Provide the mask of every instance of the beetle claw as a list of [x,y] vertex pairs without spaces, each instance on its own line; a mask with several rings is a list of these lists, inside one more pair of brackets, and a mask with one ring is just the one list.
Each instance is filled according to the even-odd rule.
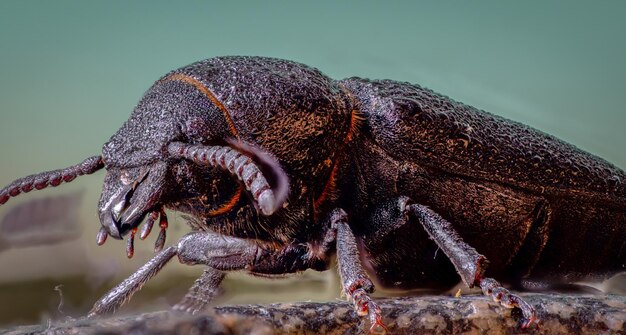
[[522,325],[522,329],[530,327],[539,323],[535,309],[523,299],[517,295],[513,294],[505,288],[497,281],[491,278],[482,278],[479,282],[481,288],[484,294],[491,297],[494,301],[507,308],[513,308],[517,307],[521,310],[524,317],[524,322]]
[[369,334],[386,334],[389,332],[382,319],[382,315],[381,308],[371,298],[363,288],[359,288],[350,293],[350,296],[353,301],[356,314],[361,317],[368,317],[370,324]]

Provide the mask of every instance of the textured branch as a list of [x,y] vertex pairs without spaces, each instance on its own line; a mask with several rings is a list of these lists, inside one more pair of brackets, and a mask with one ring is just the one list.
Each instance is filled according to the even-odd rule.
[[[414,297],[378,300],[383,311],[383,317],[391,334],[509,334],[513,333],[548,334],[626,334],[626,297],[613,295],[603,296],[569,296],[553,294],[522,294],[536,309],[541,320],[539,329],[524,331],[519,329],[520,313],[516,310],[507,310],[481,296],[466,296],[455,298],[443,296],[427,297]],[[38,334],[43,333],[66,334],[302,334],[357,334],[368,328],[353,312],[349,303],[337,301],[328,303],[304,303],[218,307],[206,314],[193,316],[169,311],[158,312],[96,320],[86,319],[53,324],[49,326],[26,326],[8,330],[3,334]]]

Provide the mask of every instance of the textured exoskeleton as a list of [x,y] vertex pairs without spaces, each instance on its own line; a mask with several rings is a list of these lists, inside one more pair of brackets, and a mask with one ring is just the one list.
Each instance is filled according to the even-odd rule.
[[[266,275],[293,273],[308,269],[327,270],[331,256],[336,255],[344,291],[353,302],[358,313],[369,318],[372,329],[384,329],[380,309],[369,296],[375,285],[404,289],[424,288],[445,289],[462,280],[470,287],[477,286],[504,306],[522,309],[525,327],[537,321],[533,307],[501,286],[498,281],[523,288],[535,283],[553,285],[591,278],[603,278],[624,269],[626,261],[626,174],[616,166],[530,127],[470,107],[416,85],[387,80],[347,79],[336,81],[311,68],[291,61],[257,57],[219,57],[192,64],[165,75],[148,90],[126,123],[104,146],[101,154],[72,167],[20,179],[0,191],[0,204],[21,193],[60,183],[105,167],[107,172],[98,208],[102,227],[97,243],[103,243],[108,235],[118,239],[128,234],[127,252],[132,257],[134,236],[144,220],[140,237],[145,239],[157,218],[161,229],[156,244],[158,255],[97,302],[89,315],[98,315],[117,308],[176,255],[181,262],[209,266],[176,309],[197,312],[207,306],[227,271],[244,269],[253,274]],[[187,213],[193,231],[163,251],[167,218],[164,209]]]

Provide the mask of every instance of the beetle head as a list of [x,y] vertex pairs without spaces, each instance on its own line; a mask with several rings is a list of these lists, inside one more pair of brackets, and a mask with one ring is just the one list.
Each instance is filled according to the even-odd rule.
[[110,236],[119,239],[142,222],[147,214],[169,204],[177,198],[173,190],[182,189],[188,185],[178,185],[175,177],[178,165],[168,159],[167,146],[171,142],[185,137],[183,130],[186,120],[190,118],[187,113],[210,114],[210,110],[215,108],[201,96],[193,96],[193,88],[184,91],[177,87],[166,87],[157,84],[150,88],[135,108],[131,116],[103,147],[102,156],[107,171],[98,208],[99,217],[103,227]]

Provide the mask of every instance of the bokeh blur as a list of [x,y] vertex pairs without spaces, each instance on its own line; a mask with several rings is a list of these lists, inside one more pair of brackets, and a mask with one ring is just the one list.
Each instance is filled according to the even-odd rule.
[[[534,126],[626,168],[626,37],[626,2],[530,1],[519,2],[483,1],[479,2],[277,1],[250,2],[204,1],[30,1],[0,0],[0,186],[27,174],[68,166],[100,152],[101,146],[124,122],[145,90],[165,72],[198,60],[221,55],[260,55],[291,59],[314,66],[333,77],[361,76],[415,82],[474,106]],[[15,206],[44,197],[82,193],[81,211],[66,214],[82,224],[82,236],[53,244],[0,250],[0,327],[12,324],[34,323],[84,314],[99,295],[130,274],[151,256],[153,236],[147,241],[138,241],[134,259],[125,259],[124,242],[111,240],[101,248],[94,244],[99,223],[95,213],[104,173],[100,172],[60,188],[18,197],[0,208],[0,220]],[[224,286],[229,293],[219,303],[322,300],[338,298],[339,286],[333,275],[308,273],[293,280],[250,280],[242,275],[231,276]],[[143,289],[124,311],[164,308],[179,299],[202,269],[187,268],[173,262]],[[188,230],[180,218],[173,219],[169,244]]]

